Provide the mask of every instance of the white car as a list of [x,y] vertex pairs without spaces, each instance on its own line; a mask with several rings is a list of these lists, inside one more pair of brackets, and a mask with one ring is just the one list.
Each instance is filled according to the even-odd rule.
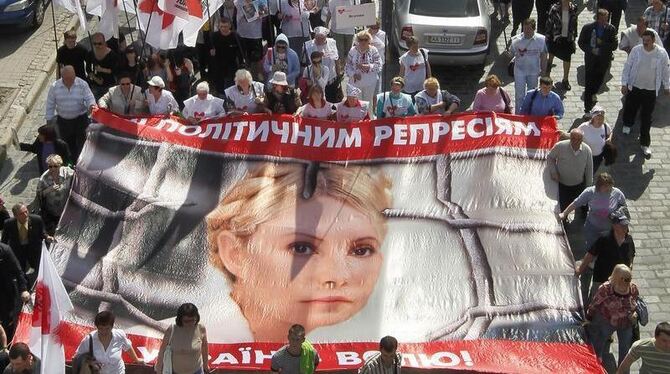
[[431,63],[449,65],[484,65],[489,50],[491,27],[486,0],[396,0],[393,15],[393,42],[399,53],[403,54],[407,49],[405,39],[410,36],[417,37],[420,47],[429,49]]

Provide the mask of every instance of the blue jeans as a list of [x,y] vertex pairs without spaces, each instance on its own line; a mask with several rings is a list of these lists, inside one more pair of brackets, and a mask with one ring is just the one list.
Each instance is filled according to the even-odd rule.
[[527,91],[536,88],[538,85],[538,74],[524,74],[523,72],[519,72],[515,70],[514,74],[515,88],[515,110],[517,114],[521,111],[523,102]]
[[602,361],[603,357],[609,353],[609,349],[608,338],[615,332],[617,333],[618,343],[618,356],[617,361],[619,365],[628,352],[632,344],[632,337],[633,333],[632,324],[624,328],[617,329],[613,326],[599,314],[596,314],[588,327],[591,343],[598,358]]

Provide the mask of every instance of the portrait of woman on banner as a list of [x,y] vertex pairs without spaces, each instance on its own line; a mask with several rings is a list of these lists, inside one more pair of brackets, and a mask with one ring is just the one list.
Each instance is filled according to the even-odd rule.
[[249,171],[224,194],[217,207],[206,216],[206,227],[210,263],[227,281],[231,299],[239,308],[254,341],[284,341],[287,329],[295,323],[303,324],[308,332],[323,326],[335,325],[348,320],[364,308],[377,283],[383,262],[382,245],[388,229],[383,211],[391,207],[390,181],[384,174],[366,167],[322,165],[310,175],[304,165],[264,163]]

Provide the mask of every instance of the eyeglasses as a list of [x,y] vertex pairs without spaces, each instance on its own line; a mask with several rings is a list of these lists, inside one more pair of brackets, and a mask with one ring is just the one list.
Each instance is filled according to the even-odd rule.
[[48,168],[51,169],[59,168],[61,166],[57,165],[49,165]]
[[131,85],[131,83],[120,83],[121,86],[127,86]]
[[630,283],[632,279],[630,278],[622,278],[622,282],[623,281],[627,283]]
[[94,42],[93,45],[98,46],[102,45],[105,43],[103,42]]

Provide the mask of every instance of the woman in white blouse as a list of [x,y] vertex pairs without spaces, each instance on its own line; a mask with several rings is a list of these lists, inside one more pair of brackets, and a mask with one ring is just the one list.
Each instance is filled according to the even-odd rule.
[[239,69],[235,75],[235,85],[228,88],[224,91],[225,98],[224,99],[226,112],[232,115],[238,115],[254,113],[260,113],[264,112],[263,103],[264,105],[264,87],[263,83],[254,81],[250,72],[244,69]]
[[590,113],[591,117],[590,121],[583,123],[577,128],[583,132],[583,141],[591,148],[593,160],[593,170],[594,176],[604,158],[603,149],[607,141],[612,141],[612,126],[606,123],[605,118],[605,110],[601,106],[597,105],[591,109]]
[[314,118],[326,120],[332,118],[333,114],[333,104],[326,101],[324,97],[324,93],[323,88],[317,85],[314,85],[310,88],[308,96],[309,100],[308,103],[300,107],[295,115],[308,118]]
[[104,311],[97,314],[94,321],[96,330],[91,333],[86,335],[80,343],[76,353],[78,355],[90,352],[92,346],[92,352],[95,359],[100,365],[100,374],[125,374],[125,365],[122,356],[123,351],[127,353],[133,363],[144,364],[143,360],[139,359],[133,349],[132,344],[123,330],[113,328],[115,319],[114,314],[108,311]]
[[156,115],[162,114],[167,115],[179,110],[179,105],[171,92],[165,89],[165,84],[162,78],[158,76],[154,76],[147,82],[148,86],[146,93],[145,91],[147,105],[151,114]]
[[371,102],[375,96],[377,88],[379,76],[378,74],[381,70],[381,58],[377,48],[371,45],[372,37],[367,31],[360,31],[356,36],[356,46],[351,49],[348,54],[345,69],[346,74],[349,79],[349,84],[355,86],[361,90],[361,97],[364,101]]

